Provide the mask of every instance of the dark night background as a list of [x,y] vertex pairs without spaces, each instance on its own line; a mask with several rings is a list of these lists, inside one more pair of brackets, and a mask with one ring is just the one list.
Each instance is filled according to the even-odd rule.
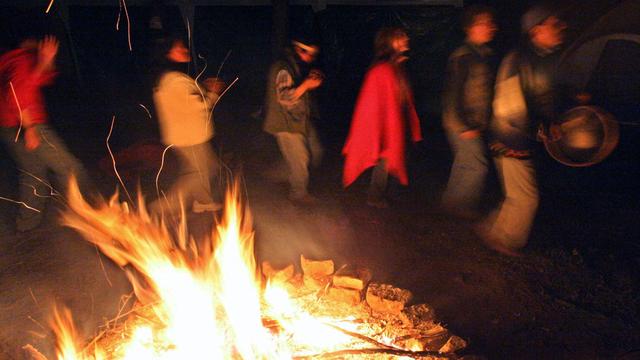
[[[620,122],[620,143],[614,152],[603,162],[586,168],[569,168],[543,155],[540,166],[541,206],[528,250],[534,260],[526,266],[492,258],[507,279],[519,270],[531,283],[549,282],[544,296],[560,299],[556,307],[575,307],[605,318],[597,320],[614,329],[605,336],[595,330],[585,338],[601,341],[583,352],[577,351],[580,325],[571,328],[573,338],[565,343],[561,337],[545,352],[529,352],[555,358],[619,358],[640,348],[637,332],[640,256],[638,216],[640,212],[640,72],[636,71],[640,58],[640,44],[627,42],[612,42],[588,83],[587,90],[593,94],[593,102],[612,112]],[[321,42],[320,64],[328,77],[319,94],[323,115],[318,127],[327,150],[326,173],[317,180],[318,193],[327,197],[338,196],[345,203],[360,201],[349,191],[343,196],[339,184],[341,158],[339,151],[344,142],[358,89],[371,58],[372,42],[376,30],[385,25],[404,25],[411,38],[411,59],[407,64],[426,141],[411,156],[412,185],[399,193],[414,202],[390,215],[399,233],[417,231],[430,235],[450,231],[453,235],[443,249],[456,248],[456,236],[470,240],[472,236],[438,214],[436,202],[445,183],[451,158],[440,122],[440,95],[447,56],[464,39],[458,25],[461,8],[442,5],[434,6],[332,6],[315,13],[311,6],[289,6],[289,32],[313,32]],[[0,7],[0,51],[8,50],[19,33],[38,31],[57,35],[62,44],[57,62],[60,73],[54,85],[45,90],[50,120],[108,196],[118,181],[98,165],[108,155],[104,144],[113,115],[117,119],[110,144],[117,152],[139,141],[157,141],[157,125],[141,104],[153,113],[150,53],[154,34],[148,27],[151,15],[160,15],[167,30],[184,33],[184,25],[177,6],[128,6],[133,51],[128,51],[127,22],[123,12],[116,32],[119,6],[70,6],[66,24],[55,10],[47,16],[42,8]],[[230,163],[244,163],[247,172],[252,164],[271,161],[276,142],[260,130],[266,74],[272,58],[272,6],[196,6],[193,32],[194,50],[208,62],[202,77],[215,76],[227,54],[219,75],[230,84],[237,76],[238,80],[215,109],[216,146]],[[481,324],[463,320],[454,307],[443,299],[442,314],[454,331],[472,340],[472,351],[494,358],[523,358],[528,346],[545,347],[546,337],[528,335],[546,326],[533,322],[501,328],[499,333],[487,333]],[[602,14],[624,1],[557,1],[569,26],[565,49],[581,37]],[[519,41],[519,18],[531,1],[484,1],[495,8],[499,30],[493,46],[500,56]],[[0,148],[0,195],[14,199],[17,183],[10,158]],[[477,246],[435,254],[454,262],[480,262],[489,257]],[[0,228],[10,229],[15,209],[12,203],[0,202]],[[408,287],[416,284],[397,274],[384,276]],[[473,265],[462,264],[462,282],[476,270]],[[473,320],[473,298],[465,305],[457,304]],[[429,300],[429,288],[414,289],[419,297]],[[144,190],[155,173],[140,174]],[[530,310],[553,318],[546,308]],[[507,340],[510,332],[521,342],[514,345]],[[495,196],[499,191],[495,179],[489,191]],[[197,70],[203,70],[204,60],[197,61]],[[445,292],[446,283],[433,287]],[[554,278],[555,271],[568,276]],[[493,282],[475,284],[478,289]]]

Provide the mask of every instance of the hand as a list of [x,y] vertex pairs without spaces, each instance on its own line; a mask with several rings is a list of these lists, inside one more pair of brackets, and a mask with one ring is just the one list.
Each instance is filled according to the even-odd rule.
[[32,151],[36,149],[40,146],[41,141],[40,140],[40,136],[35,127],[30,127],[25,129],[24,135],[25,147],[27,151]]
[[590,102],[592,97],[591,94],[585,91],[584,91],[575,95],[575,99],[577,103],[581,105],[585,105],[589,103]]
[[324,79],[324,75],[321,70],[315,69],[311,69],[308,76],[310,78],[314,78],[322,80]]
[[541,125],[538,129],[537,136],[537,141],[547,141],[554,142],[560,140],[562,137],[562,132],[559,125],[552,124],[549,127],[548,131],[545,131],[544,126]]
[[319,87],[322,83],[323,82],[322,78],[312,77],[311,78],[311,74],[304,80],[303,85],[307,90],[312,90]]
[[57,54],[59,47],[59,42],[55,36],[47,35],[38,44],[38,55],[40,66],[44,67],[46,68],[52,64]]
[[203,81],[203,83],[208,90],[215,93],[219,95],[223,92],[226,87],[226,83],[220,79],[215,77],[211,77],[213,78],[208,78]]
[[560,140],[562,137],[562,131],[559,125],[552,124],[549,128],[550,140],[554,142]]
[[479,138],[481,134],[480,131],[476,130],[468,130],[459,134],[460,139],[465,140],[469,140]]

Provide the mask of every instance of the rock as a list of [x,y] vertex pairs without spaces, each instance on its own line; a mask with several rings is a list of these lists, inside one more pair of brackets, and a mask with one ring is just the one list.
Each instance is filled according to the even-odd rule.
[[337,287],[345,288],[349,289],[362,290],[366,288],[372,277],[371,273],[368,269],[362,268],[356,268],[348,266],[338,270],[333,276],[333,285]]
[[309,276],[317,279],[323,277],[332,275],[334,272],[334,261],[330,260],[319,261],[306,259],[303,254],[301,257],[301,267],[305,276]]
[[461,338],[457,336],[453,335],[448,340],[438,351],[440,352],[438,353],[451,353],[462,349],[466,347],[467,345],[466,341]]
[[262,271],[264,276],[270,281],[274,283],[283,283],[287,282],[293,278],[295,273],[293,264],[288,265],[283,269],[278,270],[273,268],[271,264],[267,261],[262,262]]
[[326,297],[329,299],[349,304],[354,305],[359,304],[362,300],[362,293],[360,290],[344,288],[336,287],[331,287],[328,292]]
[[385,284],[377,284],[373,283],[368,286],[366,296],[366,300],[368,304],[374,311],[383,313],[400,315],[407,302],[411,299],[412,295],[410,291],[393,287],[393,286]]
[[426,304],[416,304],[418,305],[413,305],[403,310],[403,314],[405,315],[410,327],[418,329],[423,327],[423,325],[428,328],[433,327],[433,322],[436,318],[435,314],[435,310],[430,306]]

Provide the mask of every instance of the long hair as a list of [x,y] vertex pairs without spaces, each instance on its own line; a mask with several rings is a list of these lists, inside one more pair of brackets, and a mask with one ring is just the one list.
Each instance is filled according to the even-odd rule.
[[404,28],[395,26],[397,27],[385,27],[380,29],[376,34],[374,41],[374,62],[385,61],[391,60],[394,55],[396,55],[396,51],[393,48],[392,44],[394,39],[403,36],[408,36]]

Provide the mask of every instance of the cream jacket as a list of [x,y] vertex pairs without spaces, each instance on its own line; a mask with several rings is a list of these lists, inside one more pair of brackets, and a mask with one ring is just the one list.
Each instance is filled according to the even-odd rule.
[[153,96],[158,118],[161,137],[164,144],[178,146],[190,146],[203,143],[211,139],[214,134],[213,120],[211,110],[218,98],[217,94],[210,92],[202,85],[197,83],[194,79],[183,73],[176,71],[171,71],[162,75],[158,85],[154,90]]

